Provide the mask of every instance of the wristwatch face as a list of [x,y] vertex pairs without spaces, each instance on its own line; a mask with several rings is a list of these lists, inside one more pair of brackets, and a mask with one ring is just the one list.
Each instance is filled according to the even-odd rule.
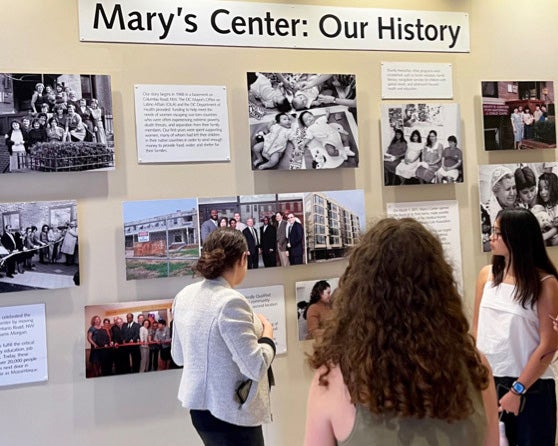
[[517,393],[519,394],[523,394],[525,391],[525,386],[519,382],[515,381],[512,385],[513,390]]

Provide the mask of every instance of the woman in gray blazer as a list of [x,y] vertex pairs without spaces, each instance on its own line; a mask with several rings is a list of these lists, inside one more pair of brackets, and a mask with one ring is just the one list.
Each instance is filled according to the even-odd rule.
[[196,266],[197,271],[204,277],[203,281],[189,285],[176,295],[173,305],[173,319],[172,356],[175,362],[184,367],[177,397],[184,407],[189,409],[193,424],[205,444],[222,446],[233,445],[260,446],[264,444],[261,424],[271,421],[269,393],[272,378],[270,367],[275,355],[272,326],[264,316],[255,314],[246,298],[233,288],[241,283],[245,276],[247,268],[247,246],[245,238],[241,232],[227,228],[219,228],[211,233],[204,243],[202,254]]

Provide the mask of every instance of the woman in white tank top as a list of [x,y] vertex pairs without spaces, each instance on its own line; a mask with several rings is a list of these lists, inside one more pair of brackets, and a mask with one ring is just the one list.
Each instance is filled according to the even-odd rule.
[[520,445],[554,446],[556,432],[556,401],[553,372],[549,367],[558,345],[558,334],[552,329],[552,321],[547,315],[558,314],[558,272],[548,256],[537,220],[531,212],[526,209],[501,210],[494,223],[490,240],[492,263],[481,270],[477,279],[473,331],[477,339],[477,346],[491,365],[497,389],[500,409],[510,445]]

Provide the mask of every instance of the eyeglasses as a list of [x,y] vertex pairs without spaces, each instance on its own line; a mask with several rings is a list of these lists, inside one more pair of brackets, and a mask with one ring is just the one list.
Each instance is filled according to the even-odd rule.
[[491,229],[491,234],[495,239],[499,239],[501,237],[502,233],[501,233],[499,228],[493,226]]

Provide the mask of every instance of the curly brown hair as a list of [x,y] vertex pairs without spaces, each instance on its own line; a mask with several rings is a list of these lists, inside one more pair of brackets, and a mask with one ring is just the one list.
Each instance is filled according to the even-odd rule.
[[316,342],[313,355],[308,360],[314,369],[325,367],[319,379],[321,385],[328,385],[327,376],[334,365],[339,365],[353,403],[365,405],[372,413],[419,418],[427,417],[452,421],[466,419],[474,411],[469,388],[484,389],[488,387],[488,370],[482,363],[469,330],[450,265],[445,261],[442,246],[438,239],[416,220],[409,218],[399,220],[388,218],[380,221],[365,234],[350,256],[348,266],[340,280],[333,306],[333,313],[321,336]]

